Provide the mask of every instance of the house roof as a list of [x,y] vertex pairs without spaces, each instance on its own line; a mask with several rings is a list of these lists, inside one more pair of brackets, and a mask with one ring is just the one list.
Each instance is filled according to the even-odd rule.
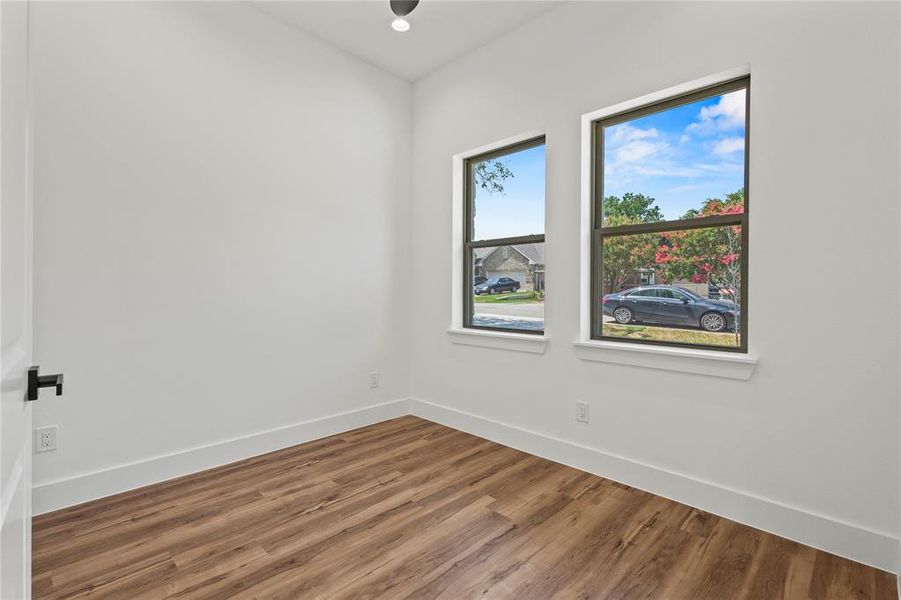
[[[528,260],[530,265],[545,265],[544,243],[538,243],[536,244],[528,244],[514,245],[511,247],[518,252]],[[474,249],[476,263],[478,263],[503,246],[487,247]]]

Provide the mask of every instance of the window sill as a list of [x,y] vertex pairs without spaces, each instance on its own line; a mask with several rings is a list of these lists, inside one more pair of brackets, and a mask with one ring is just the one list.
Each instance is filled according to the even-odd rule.
[[685,348],[666,347],[592,340],[574,343],[575,351],[580,358],[585,360],[703,375],[740,380],[749,380],[758,364],[758,359],[747,355]]
[[493,331],[482,331],[473,329],[451,328],[447,332],[452,342],[456,344],[475,346],[538,354],[544,354],[547,344],[547,339],[544,335],[524,334]]

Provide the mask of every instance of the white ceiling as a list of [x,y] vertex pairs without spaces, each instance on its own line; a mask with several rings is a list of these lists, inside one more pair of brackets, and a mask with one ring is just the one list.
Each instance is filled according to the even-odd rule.
[[255,1],[251,5],[277,19],[401,77],[412,81],[487,43],[557,5],[558,0],[422,0],[408,18],[412,28],[406,33],[397,33],[389,26],[394,17],[390,10],[388,0],[293,0],[289,1]]

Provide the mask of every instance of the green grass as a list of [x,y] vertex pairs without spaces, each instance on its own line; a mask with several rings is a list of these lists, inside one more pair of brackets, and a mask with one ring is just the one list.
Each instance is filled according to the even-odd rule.
[[498,303],[513,304],[536,303],[542,302],[542,300],[533,299],[529,293],[524,293],[519,292],[515,293],[473,295],[473,303]]
[[738,336],[734,333],[716,333],[699,330],[670,328],[640,325],[622,325],[614,323],[603,323],[603,335],[627,339],[684,343],[729,347],[739,347]]

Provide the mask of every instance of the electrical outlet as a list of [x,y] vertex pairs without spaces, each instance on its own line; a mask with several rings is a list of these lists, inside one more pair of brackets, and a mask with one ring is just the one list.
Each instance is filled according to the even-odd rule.
[[35,451],[39,453],[57,450],[58,446],[58,426],[49,426],[36,429],[35,432]]
[[379,387],[380,381],[380,374],[377,372],[369,372],[369,388],[375,388]]
[[588,402],[578,401],[576,403],[576,419],[578,422],[587,423],[589,422],[590,414],[589,410],[590,406]]

